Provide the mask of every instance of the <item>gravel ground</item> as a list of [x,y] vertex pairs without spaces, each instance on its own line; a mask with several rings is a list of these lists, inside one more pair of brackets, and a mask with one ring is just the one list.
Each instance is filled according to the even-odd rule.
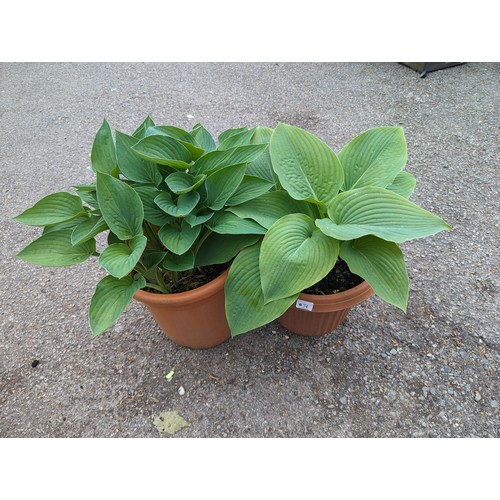
[[[499,223],[500,63],[470,63],[430,74],[423,80],[413,70],[395,63],[299,63],[80,64],[5,63],[0,66],[1,135],[0,164],[2,183],[0,268],[4,285],[0,291],[0,437],[159,437],[156,418],[163,412],[177,412],[188,423],[174,437],[500,437],[499,330]],[[409,148],[409,169],[417,178],[417,189],[412,199],[451,223],[455,230],[403,245],[410,276],[410,301],[407,315],[375,297],[353,309],[343,327],[317,340],[290,334],[276,322],[203,352],[182,348],[165,339],[142,305],[134,301],[112,329],[93,341],[87,323],[87,310],[93,290],[103,273],[92,261],[75,268],[38,268],[14,259],[13,254],[26,245],[39,231],[13,222],[12,218],[46,194],[92,180],[88,156],[94,135],[105,116],[113,127],[129,133],[149,113],[157,122],[186,127],[200,121],[214,134],[233,126],[290,123],[312,131],[338,151],[349,139],[367,128],[384,125],[403,125]],[[164,377],[172,368],[176,372],[170,382]]]

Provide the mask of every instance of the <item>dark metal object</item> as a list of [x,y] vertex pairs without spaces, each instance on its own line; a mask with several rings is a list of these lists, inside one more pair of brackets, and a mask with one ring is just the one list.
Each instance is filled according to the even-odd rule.
[[411,68],[418,72],[421,78],[425,78],[429,72],[447,68],[459,65],[466,64],[463,62],[402,62],[402,64]]

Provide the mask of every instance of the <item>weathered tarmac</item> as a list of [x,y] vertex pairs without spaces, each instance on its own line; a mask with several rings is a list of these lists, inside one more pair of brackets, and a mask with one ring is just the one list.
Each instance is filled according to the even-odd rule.
[[[156,418],[163,412],[176,412],[188,423],[173,436],[177,437],[500,437],[500,331],[499,327],[500,159],[500,64],[475,62],[435,72],[422,79],[413,70],[396,63],[4,63],[0,65],[1,140],[0,145],[1,203],[0,376],[0,437],[159,437]],[[114,327],[94,340],[87,325],[87,309],[95,286],[104,273],[93,260],[72,268],[39,268],[13,258],[40,231],[17,223],[11,219],[45,195],[93,180],[88,157],[94,135],[105,117],[113,127],[130,133],[148,113],[158,122],[188,128],[199,121],[215,135],[228,127],[262,125],[275,126],[279,121],[296,125],[315,133],[338,151],[348,140],[369,127],[398,124],[405,128],[409,153],[408,170],[418,178],[412,200],[447,220],[455,229],[403,245],[410,277],[410,297],[407,315],[375,297],[353,309],[344,325],[330,335],[312,339],[290,334],[276,322],[208,350],[197,351],[179,347],[164,337],[141,303],[133,302]],[[173,369],[175,374],[169,382],[164,376]]]

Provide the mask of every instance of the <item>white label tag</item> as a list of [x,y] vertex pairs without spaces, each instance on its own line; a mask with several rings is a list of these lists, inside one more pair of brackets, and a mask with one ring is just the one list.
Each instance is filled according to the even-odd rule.
[[312,311],[314,306],[314,303],[302,300],[301,301],[300,299],[296,301],[296,308],[305,310],[310,311]]

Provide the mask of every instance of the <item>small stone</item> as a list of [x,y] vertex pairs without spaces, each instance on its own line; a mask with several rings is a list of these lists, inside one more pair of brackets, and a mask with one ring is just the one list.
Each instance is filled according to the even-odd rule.
[[477,391],[475,391],[474,394],[474,400],[477,402],[479,402],[482,398],[481,394]]
[[331,404],[326,407],[329,409],[334,409],[335,407],[335,405]]
[[339,398],[339,402],[343,405],[347,405],[347,401],[348,402],[346,397],[344,396],[343,396]]
[[399,352],[394,348],[390,350],[390,354],[394,356],[395,355]]
[[389,390],[387,395],[390,400],[395,400],[397,396],[397,395],[396,391],[392,390]]
[[185,394],[185,390],[181,385],[178,390],[179,395],[181,395],[181,396]]
[[493,400],[490,402],[490,406],[493,408],[498,408],[499,406],[499,405],[498,401],[494,400]]

